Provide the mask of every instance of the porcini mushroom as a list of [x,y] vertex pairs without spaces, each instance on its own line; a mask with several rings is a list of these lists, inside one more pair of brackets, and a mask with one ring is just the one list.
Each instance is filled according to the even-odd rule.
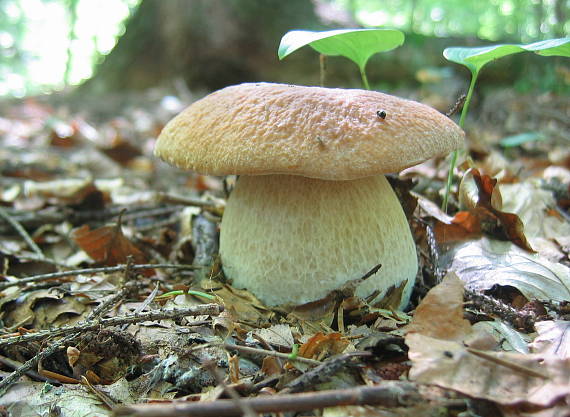
[[435,110],[419,103],[372,91],[353,89],[336,89],[263,83],[249,83],[224,88],[194,103],[167,124],[156,142],[155,154],[173,165],[205,174],[217,175],[240,174],[239,180],[228,200],[221,225],[220,254],[225,275],[239,288],[246,288],[268,305],[301,304],[317,300],[351,280],[357,279],[379,263],[381,270],[357,286],[356,294],[365,298],[376,291],[379,299],[392,287],[401,287],[400,307],[407,304],[418,268],[415,245],[407,220],[396,196],[383,174],[396,172],[436,156],[446,154],[462,145],[464,134],[456,124]]

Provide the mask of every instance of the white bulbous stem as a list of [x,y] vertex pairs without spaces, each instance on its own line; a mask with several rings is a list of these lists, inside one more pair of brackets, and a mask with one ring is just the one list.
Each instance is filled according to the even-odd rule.
[[235,287],[246,288],[268,305],[292,304],[297,305],[322,298],[348,281],[359,278],[378,264],[383,264],[379,271],[358,286],[356,294],[364,298],[376,291],[380,293],[376,300],[380,299],[390,287],[405,285],[399,306],[407,304],[418,266],[415,245],[403,210],[393,190],[383,175],[348,181],[329,181],[289,175],[266,175],[262,176],[241,176],[227,203],[221,226],[220,253],[225,275],[232,280]]

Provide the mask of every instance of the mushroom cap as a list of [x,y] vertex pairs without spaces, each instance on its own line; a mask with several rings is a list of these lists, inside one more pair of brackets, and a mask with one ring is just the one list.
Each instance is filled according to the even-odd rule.
[[328,180],[346,180],[399,171],[436,156],[444,155],[463,145],[464,133],[454,122],[434,109],[420,103],[373,91],[354,89],[338,89],[266,83],[246,83],[225,88],[196,101],[167,124],[158,138],[154,154],[173,165],[205,174],[218,175],[240,174],[249,175],[288,174]]

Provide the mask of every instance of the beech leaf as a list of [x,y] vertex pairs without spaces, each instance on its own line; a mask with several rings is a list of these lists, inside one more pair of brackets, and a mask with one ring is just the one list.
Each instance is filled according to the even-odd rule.
[[358,65],[362,71],[371,56],[377,53],[391,50],[403,44],[404,40],[404,35],[401,31],[393,29],[340,29],[320,32],[300,30],[291,31],[287,33],[282,37],[278,50],[278,58],[282,59],[304,46],[309,45],[318,52],[325,55],[336,56],[340,55],[349,59]]
[[532,343],[531,346],[534,352],[551,354],[566,359],[570,358],[570,321],[556,320],[558,321],[544,321],[536,323],[535,325],[538,335]]
[[72,232],[72,237],[79,247],[83,250],[95,261],[107,266],[113,266],[126,263],[128,256],[133,256],[135,263],[146,263],[146,257],[133,243],[124,236],[120,224],[112,226],[105,226],[91,230],[88,225],[82,226]]
[[562,264],[549,262],[538,255],[529,253],[511,243],[482,238],[482,239],[465,244],[456,251],[450,270],[454,270],[468,288],[475,291],[482,291],[487,290],[496,285],[516,287],[528,300],[555,301],[570,301],[570,269]]

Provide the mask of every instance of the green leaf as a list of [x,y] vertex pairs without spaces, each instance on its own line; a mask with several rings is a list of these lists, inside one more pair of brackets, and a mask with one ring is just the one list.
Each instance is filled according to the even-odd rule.
[[527,51],[534,52],[541,55],[548,56],[561,56],[570,57],[570,37],[565,38],[553,39],[527,44],[501,44],[482,47],[471,48],[465,47],[450,47],[445,49],[443,53],[444,57],[449,60],[468,67],[473,74],[477,74],[481,68],[489,62],[502,57]]
[[278,51],[278,58],[282,59],[304,46],[309,45],[318,52],[325,55],[336,56],[343,56],[353,61],[363,70],[367,62],[372,55],[381,52],[391,50],[401,45],[404,41],[404,34],[400,31],[392,29],[343,29],[318,32],[297,30],[286,33],[281,40]]
[[502,138],[499,142],[500,146],[507,148],[516,147],[529,142],[538,141],[544,140],[546,138],[543,135],[537,132],[526,132],[528,133],[523,133]]
[[537,42],[523,46],[526,50],[535,52],[540,55],[547,56],[557,56],[570,57],[570,37],[565,37],[567,38],[562,38],[546,40]]

